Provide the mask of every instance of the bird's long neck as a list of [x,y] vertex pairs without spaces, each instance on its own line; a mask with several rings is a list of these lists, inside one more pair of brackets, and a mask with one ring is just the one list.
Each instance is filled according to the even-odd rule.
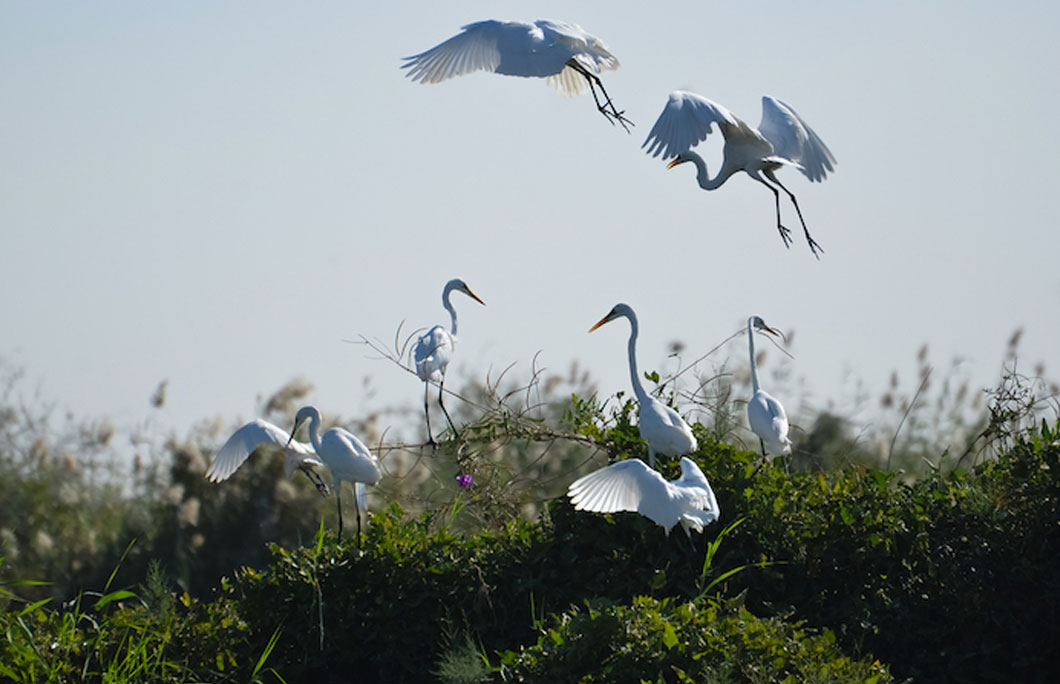
[[457,319],[457,315],[453,306],[450,301],[450,294],[453,288],[446,287],[442,295],[443,307],[449,312],[451,319],[451,328],[450,332],[453,337],[455,337],[457,333],[457,327],[458,323]]
[[705,190],[713,190],[719,188],[734,173],[735,169],[731,169],[727,159],[723,164],[721,170],[712,180],[709,176],[707,165],[701,156],[693,152],[686,152],[686,154],[696,166],[697,172],[697,181],[700,187]]
[[648,395],[641,382],[637,366],[636,355],[636,342],[639,330],[638,326],[638,322],[635,316],[631,314],[628,316],[631,326],[631,331],[628,343],[628,348],[629,366],[631,377],[631,382],[635,394],[639,401],[643,402],[648,399]]
[[319,455],[321,448],[321,442],[319,434],[319,430],[321,418],[318,412],[310,416],[309,433],[310,439],[315,450]]
[[751,376],[753,388],[753,392],[757,393],[759,390],[759,383],[756,366],[755,357],[754,332],[752,323],[753,319],[749,319],[748,324],[748,334]]

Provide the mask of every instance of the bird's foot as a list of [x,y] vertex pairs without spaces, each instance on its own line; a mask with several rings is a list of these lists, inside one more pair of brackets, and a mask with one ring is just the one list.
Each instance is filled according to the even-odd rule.
[[[623,127],[627,133],[631,133],[629,126],[636,126],[633,122],[624,116],[625,110],[618,111],[609,100],[607,103],[598,107],[598,109],[613,126],[617,123]],[[610,109],[607,108],[610,104]]]
[[778,223],[778,230],[786,248],[790,248],[792,242],[791,231],[786,227]]
[[807,233],[806,236],[807,241],[813,255],[820,261],[820,256],[819,252],[823,253],[824,251],[816,241]]
[[319,480],[314,483],[318,492],[326,498],[330,495],[330,490],[327,484],[323,480]]

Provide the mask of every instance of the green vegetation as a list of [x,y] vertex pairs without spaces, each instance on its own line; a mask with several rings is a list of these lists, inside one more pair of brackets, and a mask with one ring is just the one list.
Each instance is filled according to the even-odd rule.
[[[1060,642],[1060,579],[1054,570],[1060,547],[1060,426],[1039,419],[1023,380],[1014,376],[996,392],[974,440],[992,451],[969,468],[935,466],[919,477],[855,464],[813,469],[804,461],[788,476],[779,462],[759,467],[758,456],[730,444],[720,421],[694,426],[701,446],[694,457],[711,479],[723,512],[721,520],[690,541],[634,514],[605,516],[574,512],[560,494],[573,475],[614,459],[644,455],[629,401],[609,408],[592,399],[544,397],[511,409],[513,393],[486,387],[473,399],[483,409],[462,433],[462,441],[425,455],[440,475],[414,485],[414,463],[399,484],[381,484],[362,547],[334,538],[332,508],[304,479],[283,480],[279,459],[253,459],[222,487],[206,483],[201,474],[218,438],[205,429],[190,440],[169,439],[129,491],[115,492],[111,480],[41,450],[40,435],[10,410],[2,411],[0,527],[0,677],[19,682],[294,682],[298,681],[441,682],[943,682],[1054,681],[1055,644]],[[475,475],[473,485],[461,490],[451,479],[458,471]],[[962,454],[940,454],[932,462],[957,464]],[[677,463],[664,463],[664,476],[675,477]],[[78,498],[63,491],[73,482]]]

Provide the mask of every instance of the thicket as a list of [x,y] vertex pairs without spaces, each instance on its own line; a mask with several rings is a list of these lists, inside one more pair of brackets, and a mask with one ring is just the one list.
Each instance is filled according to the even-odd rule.
[[[220,488],[201,478],[213,433],[166,443],[166,452],[146,459],[133,492],[115,493],[53,445],[45,452],[17,412],[6,411],[2,464],[8,468],[0,523],[4,613],[0,621],[0,675],[16,681],[445,681],[725,682],[1052,681],[1055,677],[1058,592],[1060,433],[1053,422],[1027,422],[1038,399],[1015,373],[995,393],[974,442],[992,448],[973,468],[938,468],[939,463],[961,464],[962,454],[939,454],[919,478],[858,464],[810,469],[805,461],[791,474],[728,442],[720,420],[694,426],[701,444],[695,458],[711,479],[723,512],[721,520],[691,541],[632,514],[603,516],[574,512],[559,494],[572,475],[613,459],[644,455],[630,401],[529,401],[512,410],[514,394],[489,385],[473,397],[480,409],[456,442],[409,457],[400,482],[381,487],[361,547],[334,538],[333,507],[304,482],[283,480],[278,460],[256,459]],[[39,504],[20,487],[44,487],[59,509]],[[83,492],[64,503],[62,487],[71,480]],[[475,477],[467,490],[451,481],[458,471]],[[65,583],[40,586],[16,581],[58,577]],[[55,523],[65,515],[77,523],[69,530]],[[676,464],[662,464],[665,476],[676,476]],[[94,549],[82,538],[95,528]]]

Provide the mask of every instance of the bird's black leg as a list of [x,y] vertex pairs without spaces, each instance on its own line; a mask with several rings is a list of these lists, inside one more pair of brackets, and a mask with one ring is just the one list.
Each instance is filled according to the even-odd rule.
[[766,450],[764,444],[764,440],[763,441],[760,437],[760,446],[763,458],[767,458]]
[[338,513],[338,541],[341,541],[341,537],[343,526],[343,522],[341,510],[341,481],[337,481],[336,484],[337,509]]
[[357,519],[357,545],[358,549],[362,549],[361,538],[361,530],[360,507],[357,495],[357,483],[353,482],[353,493],[355,508]]
[[439,403],[456,439],[459,439],[459,433],[452,421],[444,405],[443,399],[444,391],[444,374],[439,385]]
[[[613,126],[617,121],[628,133],[632,133],[627,125],[634,125],[632,121],[624,117],[624,111],[618,111],[599,78],[575,60],[571,59],[566,64],[586,78],[598,109]],[[598,85],[605,101],[602,103],[595,89]]]
[[429,399],[429,383],[425,381],[425,392],[424,407],[427,427],[428,437],[426,444],[434,447],[436,445],[430,425],[429,412],[429,407],[428,403]]
[[824,251],[816,241],[811,237],[794,194],[791,192],[774,177],[769,178],[788,195],[792,202],[796,210],[804,231],[804,233],[811,251],[818,260],[820,259],[819,253]]
[[779,191],[764,179],[753,174],[749,174],[753,178],[767,187],[775,195],[775,205],[778,230],[786,248],[790,248],[792,240],[789,229],[782,225],[781,220],[779,197]]
[[329,493],[327,485],[318,473],[307,467],[302,469],[302,471],[322,495],[326,497]]

